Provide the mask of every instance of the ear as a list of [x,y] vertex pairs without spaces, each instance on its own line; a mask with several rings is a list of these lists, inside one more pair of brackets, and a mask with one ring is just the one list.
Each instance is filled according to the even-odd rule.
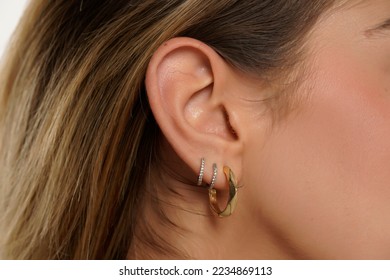
[[205,165],[203,181],[210,185],[213,173],[212,164],[217,163],[218,172],[215,188],[226,188],[227,183],[222,172],[223,166],[229,166],[235,173],[237,178],[240,178],[241,170],[241,157],[243,144],[236,118],[235,97],[238,93],[233,91],[234,76],[230,66],[212,48],[197,40],[189,38],[174,38],[163,44],[154,54],[148,66],[146,77],[146,89],[150,105],[155,118],[163,134],[177,154],[194,172],[194,174],[198,174],[202,157],[205,158]]

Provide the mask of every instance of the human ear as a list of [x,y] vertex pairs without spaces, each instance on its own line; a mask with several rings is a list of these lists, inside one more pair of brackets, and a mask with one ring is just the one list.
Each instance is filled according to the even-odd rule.
[[206,160],[203,181],[210,185],[213,174],[212,165],[215,163],[220,172],[216,182],[215,188],[226,188],[226,179],[222,174],[222,166],[228,166],[236,173],[236,177],[240,178],[242,144],[239,128],[235,121],[236,115],[232,90],[229,86],[231,75],[230,67],[220,55],[207,45],[197,40],[189,38],[174,38],[163,44],[154,54],[148,66],[145,83],[149,102],[154,116],[163,134],[177,154],[197,175],[202,157]]

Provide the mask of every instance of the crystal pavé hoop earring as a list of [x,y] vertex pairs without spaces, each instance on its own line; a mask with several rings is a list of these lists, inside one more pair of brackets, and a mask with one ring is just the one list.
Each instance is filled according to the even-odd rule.
[[213,164],[213,175],[211,183],[209,189],[209,198],[211,209],[220,217],[226,217],[231,215],[235,209],[237,202],[237,189],[238,191],[237,182],[235,176],[232,170],[228,167],[224,165],[223,171],[228,181],[229,185],[229,196],[227,204],[224,210],[220,210],[218,203],[217,196],[217,191],[214,187],[216,179],[217,173],[217,168],[216,164]]
[[217,170],[217,166],[214,162],[213,167],[213,174],[211,182],[209,186],[209,189],[213,189],[215,185],[217,177],[218,169]]
[[204,171],[205,163],[205,159],[203,158],[201,158],[200,172],[199,173],[197,185],[200,186],[202,185],[203,181]]

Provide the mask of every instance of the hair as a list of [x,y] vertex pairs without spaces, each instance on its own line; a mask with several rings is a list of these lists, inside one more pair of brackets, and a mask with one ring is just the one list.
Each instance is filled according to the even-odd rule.
[[304,43],[304,39],[319,17],[332,6],[334,1],[324,0],[305,1],[301,0],[125,0],[32,0],[26,10],[7,52],[0,78],[0,224],[0,257],[8,259],[123,259],[129,256],[147,257],[140,252],[128,252],[138,247],[134,245],[136,228],[144,228],[147,233],[140,242],[163,249],[166,247],[148,226],[143,209],[148,187],[148,172],[152,166],[161,166],[158,156],[159,144],[162,136],[149,107],[144,84],[145,73],[150,59],[157,48],[166,41],[177,36],[193,37],[209,45],[234,67],[242,71],[262,76],[280,71],[287,65],[293,65]]

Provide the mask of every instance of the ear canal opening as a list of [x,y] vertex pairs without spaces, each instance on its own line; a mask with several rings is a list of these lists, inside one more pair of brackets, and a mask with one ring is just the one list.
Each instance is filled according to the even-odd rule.
[[222,109],[224,117],[225,120],[228,128],[230,132],[230,133],[234,140],[237,140],[238,139],[238,135],[234,128],[232,126],[230,120],[229,115],[225,107],[222,108]]

